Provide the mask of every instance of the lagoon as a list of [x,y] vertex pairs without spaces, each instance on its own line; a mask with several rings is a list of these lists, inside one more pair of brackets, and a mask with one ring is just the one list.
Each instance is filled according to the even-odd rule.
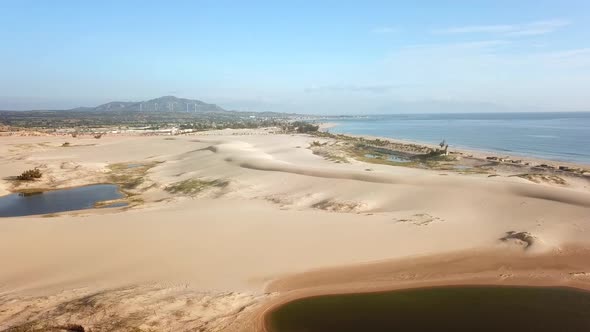
[[[10,217],[45,214],[52,213],[93,208],[98,202],[123,198],[124,196],[119,190],[119,186],[112,184],[96,184],[87,186],[39,192],[15,193],[0,197],[0,217]],[[107,205],[106,207],[122,206],[121,202],[114,205]]]
[[590,331],[590,293],[568,288],[485,286],[454,286],[401,290],[384,292],[319,296],[292,301],[274,310],[266,320],[270,332],[385,332],[398,331],[402,332],[445,331],[528,331],[546,332],[575,331]]

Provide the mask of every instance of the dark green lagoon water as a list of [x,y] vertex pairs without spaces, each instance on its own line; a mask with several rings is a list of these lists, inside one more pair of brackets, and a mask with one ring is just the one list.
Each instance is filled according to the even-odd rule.
[[[108,184],[97,184],[73,188],[34,193],[16,193],[0,197],[0,217],[9,217],[35,215],[77,210],[93,208],[97,202],[122,198],[124,196],[119,190],[118,185]],[[124,206],[124,202],[106,206],[107,207]]]
[[481,287],[450,287],[428,288],[372,293],[320,296],[293,301],[279,308],[268,317],[267,323],[271,332],[362,332],[473,331],[550,331],[554,332],[577,331],[590,331],[590,293],[567,288],[503,287]]

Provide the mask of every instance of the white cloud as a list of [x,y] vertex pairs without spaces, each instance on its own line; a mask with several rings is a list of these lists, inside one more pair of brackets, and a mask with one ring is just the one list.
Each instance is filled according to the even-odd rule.
[[484,25],[464,26],[433,30],[432,32],[436,34],[461,34],[478,33],[499,34],[507,36],[515,36],[513,37],[524,36],[540,35],[553,32],[563,27],[570,25],[572,21],[561,19],[555,19],[551,20],[538,21],[518,24]]

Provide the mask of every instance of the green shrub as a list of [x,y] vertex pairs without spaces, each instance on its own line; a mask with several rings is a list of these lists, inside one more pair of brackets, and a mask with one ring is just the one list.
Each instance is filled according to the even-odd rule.
[[31,181],[42,177],[42,173],[41,172],[38,168],[33,168],[35,169],[32,169],[24,171],[21,175],[17,176],[17,180],[24,181]]
[[288,126],[289,131],[295,131],[299,133],[311,133],[316,132],[320,129],[318,125],[313,125],[313,124],[302,121],[295,121]]

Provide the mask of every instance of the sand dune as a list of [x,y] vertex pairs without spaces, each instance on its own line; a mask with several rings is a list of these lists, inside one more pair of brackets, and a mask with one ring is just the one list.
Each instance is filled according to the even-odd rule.
[[[142,176],[145,181],[133,191],[141,202],[128,209],[87,210],[44,217],[0,218],[0,329],[46,318],[60,324],[75,323],[108,331],[105,319],[81,305],[79,315],[69,316],[55,308],[92,295],[106,302],[110,312],[120,312],[121,324],[136,324],[143,329],[177,310],[178,322],[192,322],[190,326],[162,320],[159,324],[215,331],[253,330],[260,307],[313,285],[327,288],[348,283],[368,284],[376,275],[389,280],[389,287],[405,278],[408,284],[422,280],[464,281],[478,273],[498,282],[507,279],[500,276],[531,268],[532,261],[538,272],[548,270],[565,284],[585,283],[583,273],[590,272],[586,251],[575,251],[575,259],[564,258],[572,252],[569,248],[586,248],[590,240],[590,192],[587,180],[569,181],[567,185],[539,184],[511,177],[492,177],[451,173],[441,176],[440,171],[351,162],[334,164],[306,148],[314,138],[298,135],[232,135],[238,131],[224,131],[218,135],[175,137],[105,137],[99,140],[77,139],[70,148],[61,148],[61,137],[13,137],[0,140],[0,194],[15,190],[8,178],[28,168],[39,167],[46,173],[40,181],[23,187],[65,187],[108,181],[113,164],[150,163],[150,168]],[[223,182],[224,186],[204,186],[192,191],[171,193],[165,189],[190,180]],[[518,241],[500,241],[509,231],[530,233],[536,239],[529,249]],[[428,280],[411,269],[420,261],[433,266]],[[384,261],[390,270],[380,270],[367,262]],[[539,275],[520,273],[516,279],[524,282]],[[324,272],[342,265],[347,273]],[[141,308],[157,306],[156,316]],[[451,269],[434,262],[455,262]],[[403,269],[398,260],[418,256],[425,258],[403,261]],[[512,272],[501,272],[504,260]],[[163,304],[166,291],[171,302]],[[572,263],[556,264],[561,259]]]

